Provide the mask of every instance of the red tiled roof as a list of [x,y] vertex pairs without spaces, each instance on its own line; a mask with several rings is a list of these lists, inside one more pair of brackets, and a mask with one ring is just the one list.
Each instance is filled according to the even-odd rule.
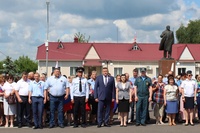
[[194,60],[199,61],[200,61],[200,53],[199,55],[200,51],[200,45],[196,44],[188,44],[187,46],[192,55],[194,59]]
[[[91,46],[91,44],[83,43],[64,43],[63,41],[63,44],[64,48],[62,49],[63,48],[58,49],[59,42],[49,42],[48,53],[48,59],[50,60],[54,60],[58,61],[61,60],[69,60],[74,61],[79,60],[83,60],[86,55],[88,51]],[[37,55],[36,59],[39,60],[45,60],[46,58],[46,49],[45,44],[42,44],[42,45],[38,47]]]
[[[159,43],[138,43],[137,45],[139,46],[140,50],[132,50],[132,49],[134,45],[133,43],[67,43],[63,42],[64,49],[59,49],[57,48],[59,44],[58,42],[50,42],[49,45],[49,55],[48,59],[50,60],[54,60],[58,61],[60,60],[79,61],[85,60],[84,59],[92,45],[95,49],[101,60],[123,61],[156,61],[160,60],[163,56],[163,51],[159,51]],[[186,46],[187,46],[196,61],[200,61],[200,55],[198,54],[200,50],[200,45],[198,44],[174,44],[173,47],[172,53],[172,57],[176,60],[178,60]],[[45,60],[46,56],[45,46],[43,43],[42,45],[38,47],[37,58],[37,60]],[[90,60],[84,65],[88,65],[92,63],[96,64],[95,63],[94,60]],[[100,64],[97,60],[96,65]]]

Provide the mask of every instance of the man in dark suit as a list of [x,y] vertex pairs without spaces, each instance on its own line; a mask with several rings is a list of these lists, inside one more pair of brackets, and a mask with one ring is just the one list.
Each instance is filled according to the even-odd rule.
[[108,125],[111,102],[115,100],[116,95],[115,82],[114,77],[108,75],[108,68],[106,67],[105,66],[102,70],[102,75],[99,75],[96,80],[95,82],[94,93],[94,97],[96,102],[98,102],[98,126],[96,127],[100,128],[103,122],[103,112],[105,106],[105,113],[104,122],[104,126],[109,127],[111,127]]

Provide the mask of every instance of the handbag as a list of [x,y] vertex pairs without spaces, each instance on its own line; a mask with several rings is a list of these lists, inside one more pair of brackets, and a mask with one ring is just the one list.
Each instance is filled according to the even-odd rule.
[[10,95],[7,99],[8,104],[15,104],[16,103],[16,99],[15,95]]

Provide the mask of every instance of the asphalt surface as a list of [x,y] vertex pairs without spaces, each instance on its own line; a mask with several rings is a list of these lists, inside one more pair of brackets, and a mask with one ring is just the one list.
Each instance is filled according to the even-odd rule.
[[[20,129],[16,127],[10,128],[8,128],[0,127],[0,133],[36,133],[34,132],[41,133],[56,133],[54,132],[60,133],[64,133],[68,132],[73,133],[186,133],[184,132],[191,133],[195,133],[199,132],[200,128],[200,124],[198,123],[197,122],[195,126],[185,126],[181,123],[177,123],[177,125],[175,126],[168,126],[167,122],[163,125],[149,124],[145,126],[135,126],[135,124],[128,124],[127,127],[121,127],[119,126],[119,122],[117,119],[114,124],[110,127],[105,127],[97,128],[97,126],[88,126],[85,128],[83,128],[79,126],[78,128],[74,128],[71,126],[67,126],[64,128],[57,127],[50,129],[47,127],[48,128],[38,129],[34,129],[26,127],[20,128]],[[151,122],[155,122],[153,119]]]
[[26,127],[21,128],[17,128],[17,126],[16,126],[12,128],[8,128],[0,127],[0,133],[36,133],[34,132],[41,133],[196,133],[200,131],[200,123],[195,123],[195,126],[190,126],[192,125],[186,126],[184,126],[183,123],[175,123],[178,125],[174,126],[169,126],[167,122],[163,125],[156,125],[155,123],[155,119],[153,116],[153,112],[151,109],[150,114],[151,120],[151,124],[147,124],[146,126],[135,126],[135,123],[127,124],[127,127],[120,127],[119,124],[120,124],[119,119],[118,121],[115,114],[115,119],[114,124],[109,127],[105,127],[97,128],[97,126],[91,125],[89,125],[85,128],[80,127],[80,126],[77,128],[73,128],[73,126],[65,126],[65,128],[56,127],[51,129],[50,129],[47,127],[46,127],[42,129],[34,129]]
[[129,125],[126,127],[119,127],[119,125],[114,125],[110,127],[104,127],[98,128],[95,126],[88,127],[84,128],[79,127],[74,129],[73,127],[66,127],[62,129],[58,127],[51,129],[47,128],[41,129],[35,129],[35,130],[31,128],[23,128],[19,129],[15,127],[13,128],[0,128],[0,133],[34,133],[32,132],[42,133],[46,132],[51,133],[56,133],[54,132],[60,133],[64,133],[68,132],[73,133],[162,133],[186,133],[184,132],[191,133],[199,132],[200,127],[200,124],[193,126],[187,126],[187,127],[180,124],[180,125],[175,126],[161,125],[156,125],[152,124],[144,127],[142,126],[137,127],[133,125]]

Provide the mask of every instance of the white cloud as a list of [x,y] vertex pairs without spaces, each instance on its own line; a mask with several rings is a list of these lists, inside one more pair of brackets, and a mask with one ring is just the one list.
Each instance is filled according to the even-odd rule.
[[145,17],[143,17],[141,23],[143,25],[155,25],[160,24],[163,20],[163,16],[165,15],[159,14],[155,14]]
[[130,38],[133,38],[134,34],[133,35],[134,32],[130,25],[127,24],[126,20],[115,20],[113,23],[118,27],[121,37],[126,41],[130,40]]

